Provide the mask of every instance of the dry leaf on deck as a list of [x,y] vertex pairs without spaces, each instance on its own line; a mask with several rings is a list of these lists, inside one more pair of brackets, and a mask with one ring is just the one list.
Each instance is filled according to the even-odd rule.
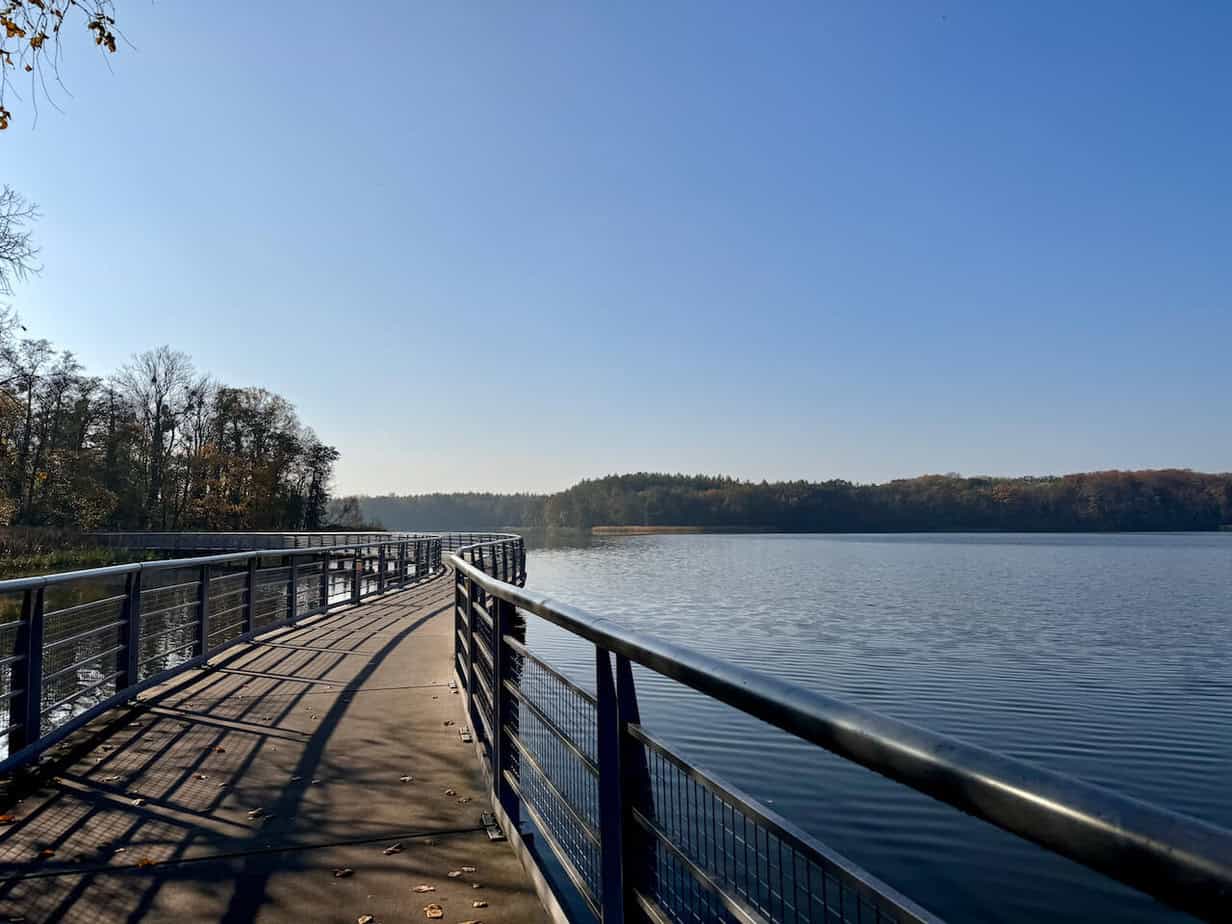
[[457,878],[462,875],[462,871],[460,870],[452,870],[447,873],[448,878]]
[[374,924],[375,919],[373,915],[369,914],[362,914],[357,919],[357,924]]
[[386,855],[393,855],[402,852],[403,848],[403,844],[399,842],[385,848],[383,852]]
[[425,906],[424,911],[425,916],[430,919],[438,919],[443,918],[444,914],[443,908],[438,904],[433,903]]
[[435,891],[435,887],[431,885],[423,884],[418,886],[414,887],[413,891],[419,893],[426,893],[430,892]]
[[333,873],[335,878],[346,878],[352,875],[354,871],[350,868],[342,867],[344,868],[334,868]]

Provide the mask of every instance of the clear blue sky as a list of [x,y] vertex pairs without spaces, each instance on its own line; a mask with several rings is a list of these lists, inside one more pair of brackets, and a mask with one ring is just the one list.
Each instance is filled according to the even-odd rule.
[[138,50],[121,49],[110,72],[84,43],[68,45],[62,115],[45,106],[34,131],[27,106],[0,144],[1,178],[40,203],[44,272],[13,300],[34,333],[75,349],[92,372],[111,371],[134,351],[169,342],[226,383],[261,385],[287,395],[322,436],[341,448],[340,491],[561,489],[581,477],[641,469],[722,472],[744,477],[877,480],[926,472],[1015,474],[1162,466],[1232,469],[1232,5],[1224,3],[580,4],[370,2],[338,5],[118,0],[121,25]]

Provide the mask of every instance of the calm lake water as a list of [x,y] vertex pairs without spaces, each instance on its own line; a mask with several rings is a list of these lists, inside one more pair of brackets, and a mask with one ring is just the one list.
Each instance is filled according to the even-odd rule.
[[[1232,820],[1232,534],[946,535],[662,535],[588,539],[586,546],[537,549],[528,556],[528,586],[663,637],[837,697],[1229,828]],[[637,683],[644,721],[697,764],[726,777],[939,915],[953,922],[1165,922],[1190,920],[1101,877],[644,671]],[[588,646],[533,617],[528,628],[530,648],[593,691],[593,656]]]

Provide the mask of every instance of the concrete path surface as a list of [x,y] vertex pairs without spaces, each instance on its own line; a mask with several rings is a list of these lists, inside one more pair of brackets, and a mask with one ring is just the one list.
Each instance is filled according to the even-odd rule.
[[[462,743],[458,728],[466,723],[460,697],[449,688],[452,660],[452,582],[443,579],[306,621],[224,653],[208,669],[191,671],[144,695],[136,708],[111,712],[63,745],[50,776],[5,809],[0,825],[0,921],[53,922],[295,922],[413,922],[539,922],[546,917],[510,845],[489,840],[478,821],[489,806],[473,745]],[[428,905],[439,904],[443,917],[428,918]]]

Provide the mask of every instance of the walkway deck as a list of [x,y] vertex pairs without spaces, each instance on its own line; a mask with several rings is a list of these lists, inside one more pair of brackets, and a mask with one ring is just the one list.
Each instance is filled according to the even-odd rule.
[[[0,920],[81,924],[147,921],[295,922],[354,922],[369,914],[377,924],[426,920],[424,909],[431,901],[443,906],[443,922],[539,922],[546,917],[510,845],[489,840],[479,825],[480,813],[489,809],[476,753],[457,733],[465,721],[461,698],[448,687],[452,662],[452,583],[447,578],[310,620],[222,654],[208,670],[193,670],[144,696],[135,710],[115,710],[58,748],[56,775],[8,809],[17,819],[0,829]],[[476,868],[453,879],[447,874],[465,867]],[[436,891],[416,893],[422,883]]]

